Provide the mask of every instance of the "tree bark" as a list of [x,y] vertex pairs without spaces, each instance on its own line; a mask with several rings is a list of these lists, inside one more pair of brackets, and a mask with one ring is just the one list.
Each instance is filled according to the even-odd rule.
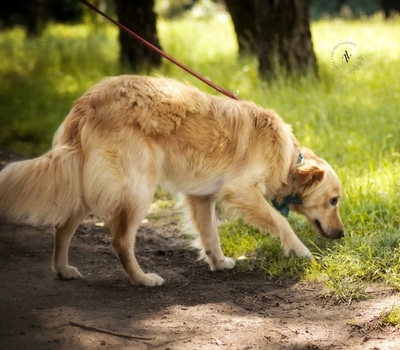
[[[115,0],[116,10],[120,23],[124,25],[154,45],[160,47],[156,26],[156,15],[153,9],[154,5],[154,0]],[[161,63],[161,57],[156,53],[132,37],[122,30],[119,31],[120,52],[120,58],[121,64],[134,71],[149,67],[158,67]]]
[[256,54],[256,31],[254,19],[255,13],[253,6],[252,1],[248,1],[245,5],[243,0],[225,0],[226,6],[231,16],[234,26],[237,38],[239,50],[239,55],[252,54]]
[[[235,10],[231,13],[232,19],[235,24],[235,30],[237,31],[241,28],[246,27],[238,23],[237,13],[252,13],[245,17],[251,17],[254,24],[254,35],[255,49],[259,63],[259,71],[262,77],[267,78],[273,78],[282,66],[289,74],[296,75],[303,75],[309,72],[317,73],[317,62],[312,43],[308,10],[309,6],[309,0],[251,0],[248,2],[237,0],[226,0],[227,6],[230,12],[232,8],[232,3],[235,3]],[[245,40],[246,36],[243,32],[242,34],[238,35],[238,40]],[[246,26],[250,29],[250,23]]]

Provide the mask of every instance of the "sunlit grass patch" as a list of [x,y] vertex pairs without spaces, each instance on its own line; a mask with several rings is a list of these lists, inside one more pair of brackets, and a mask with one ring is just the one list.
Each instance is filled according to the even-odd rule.
[[262,270],[265,274],[266,278],[272,280],[290,278],[298,278],[303,272],[308,263],[307,259],[303,259],[292,256],[285,256],[281,248],[279,240],[259,231],[259,230],[247,225],[241,220],[236,221],[227,222],[219,226],[219,233],[221,238],[223,250],[227,256],[233,256],[238,262],[238,269],[244,271],[258,271]]

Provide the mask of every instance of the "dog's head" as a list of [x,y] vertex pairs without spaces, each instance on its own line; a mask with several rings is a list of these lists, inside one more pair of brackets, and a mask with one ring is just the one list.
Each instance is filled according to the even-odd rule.
[[330,238],[340,238],[344,236],[344,227],[339,212],[339,202],[341,198],[341,185],[338,177],[334,171],[328,163],[322,159],[317,157],[313,152],[307,149],[303,149],[303,159],[300,165],[296,169],[294,176],[295,193],[301,200],[303,204],[290,204],[290,208],[296,212],[305,215],[308,220],[323,237]]

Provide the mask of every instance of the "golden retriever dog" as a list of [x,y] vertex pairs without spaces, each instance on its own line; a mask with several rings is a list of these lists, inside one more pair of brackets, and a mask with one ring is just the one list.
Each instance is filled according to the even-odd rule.
[[69,245],[77,227],[91,211],[104,220],[112,235],[112,245],[132,283],[148,286],[161,285],[165,280],[156,274],[143,272],[135,257],[134,248],[136,231],[146,215],[158,185],[185,196],[191,219],[199,235],[202,254],[212,270],[233,269],[235,261],[223,255],[220,245],[215,216],[215,201],[219,202],[231,213],[242,216],[245,221],[279,238],[286,254],[292,251],[299,257],[311,257],[310,251],[302,244],[283,215],[290,209],[304,215],[322,236],[329,238],[341,238],[344,232],[338,209],[341,192],[340,180],[327,162],[319,158],[309,149],[301,147],[293,135],[290,127],[272,110],[266,110],[252,103],[202,93],[197,89],[171,79],[124,75],[108,78],[93,87],[76,100],[72,109],[55,134],[51,150],[38,158],[12,163],[0,172],[0,216],[36,225],[52,225],[56,228],[52,268],[59,278],[68,279],[82,278],[80,272],[68,262]]

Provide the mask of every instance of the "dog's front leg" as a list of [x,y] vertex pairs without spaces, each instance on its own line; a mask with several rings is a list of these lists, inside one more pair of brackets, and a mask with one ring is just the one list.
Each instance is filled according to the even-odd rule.
[[268,232],[272,235],[280,238],[281,244],[287,256],[291,250],[298,256],[311,258],[312,256],[308,249],[299,239],[293,231],[286,219],[271,206],[265,199],[258,188],[255,186],[248,187],[241,184],[240,186],[234,186],[225,189],[222,193],[222,198],[227,209],[231,211],[242,215],[246,222],[263,230]]
[[215,214],[215,204],[211,196],[200,197],[187,195],[186,198],[187,204],[190,210],[191,219],[195,227],[199,234],[200,242],[203,256],[213,271],[228,269],[232,269],[235,265],[234,259],[226,258],[223,253],[220,246],[220,242],[217,229]]

